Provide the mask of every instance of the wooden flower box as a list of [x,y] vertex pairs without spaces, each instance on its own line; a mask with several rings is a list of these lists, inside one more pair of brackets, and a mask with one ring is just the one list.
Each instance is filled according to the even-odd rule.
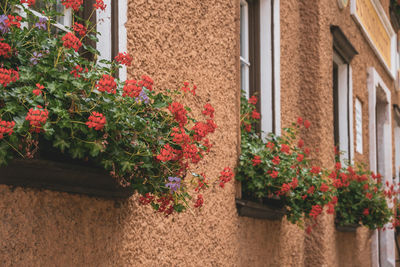
[[282,202],[280,200],[272,199],[268,200],[264,200],[261,204],[253,201],[241,199],[236,199],[236,204],[239,216],[254,218],[260,219],[275,220],[281,220],[285,213],[285,209]]
[[358,224],[349,224],[341,226],[342,225],[340,225],[336,222],[335,224],[337,231],[342,232],[356,232],[358,227],[360,227],[360,225]]
[[5,184],[11,186],[31,187],[35,188],[46,189],[64,192],[82,194],[99,197],[110,198],[127,198],[133,194],[133,190],[129,187],[123,187],[118,184],[116,180],[103,170],[79,164],[76,164],[37,159],[31,160],[15,160],[11,162],[5,167],[0,167],[0,184]]

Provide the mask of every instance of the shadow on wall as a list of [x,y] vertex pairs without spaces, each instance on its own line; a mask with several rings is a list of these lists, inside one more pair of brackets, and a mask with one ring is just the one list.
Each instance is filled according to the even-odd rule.
[[98,199],[94,200],[90,197],[53,192],[45,190],[41,191],[29,189],[16,188],[15,193],[9,192],[15,190],[0,184],[0,266],[24,266],[28,263],[33,266],[121,266],[123,246],[123,228],[129,211],[121,207],[126,205],[129,200],[106,200]]
[[374,232],[364,228],[359,227],[356,232],[342,232],[336,231],[336,242],[337,254],[339,257],[339,266],[345,267],[348,266],[371,266],[371,259],[368,257],[364,257],[361,255],[370,255],[371,247],[371,238]]
[[297,226],[290,223],[285,219],[275,221],[267,220],[262,220],[243,217],[239,217],[238,221],[239,225],[238,229],[239,233],[240,255],[240,262],[239,266],[272,266],[301,266],[304,258],[304,231]]

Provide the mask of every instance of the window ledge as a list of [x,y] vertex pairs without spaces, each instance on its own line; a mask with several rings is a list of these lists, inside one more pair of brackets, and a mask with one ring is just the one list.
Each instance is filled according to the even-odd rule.
[[13,160],[8,166],[0,168],[0,184],[13,186],[30,187],[72,193],[108,198],[129,198],[133,193],[133,189],[129,187],[123,187],[119,185],[115,179],[102,170],[83,166],[76,165],[43,160]]
[[285,211],[284,208],[280,207],[274,207],[271,205],[264,204],[258,203],[252,201],[240,199],[236,199],[236,204],[239,216],[254,218],[260,219],[275,220],[281,220],[284,215],[285,215]]

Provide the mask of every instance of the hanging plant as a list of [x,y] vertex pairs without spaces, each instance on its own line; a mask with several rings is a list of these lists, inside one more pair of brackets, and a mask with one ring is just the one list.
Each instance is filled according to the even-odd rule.
[[305,218],[310,218],[314,220],[322,213],[324,206],[329,205],[328,213],[333,213],[333,209],[336,199],[328,182],[325,178],[326,174],[324,170],[317,166],[313,166],[309,161],[310,148],[305,147],[304,141],[298,137],[298,133],[309,128],[311,123],[301,118],[289,128],[284,128],[281,136],[270,133],[267,137],[262,138],[260,133],[256,133],[255,126],[260,118],[260,114],[254,109],[258,99],[254,96],[247,100],[242,94],[241,103],[241,153],[235,177],[242,182],[243,198],[261,202],[273,198],[279,198],[285,207],[287,219],[293,223],[302,224]]
[[[0,8],[3,12],[0,18],[0,166],[16,158],[33,159],[38,151],[55,150],[63,155],[104,168],[116,179],[126,186],[130,186],[142,195],[141,204],[151,204],[155,209],[168,215],[174,211],[181,212],[187,208],[191,199],[195,207],[202,207],[204,199],[200,192],[212,182],[207,182],[204,175],[189,175],[193,180],[184,179],[191,173],[191,166],[200,162],[209,151],[212,145],[207,136],[218,128],[214,121],[214,108],[205,103],[202,120],[197,120],[191,116],[191,109],[181,104],[186,91],[192,93],[191,97],[196,97],[195,86],[191,87],[185,82],[181,90],[166,90],[162,93],[153,89],[153,80],[144,74],[140,80],[121,81],[117,77],[117,72],[121,65],[131,66],[132,58],[128,53],[120,53],[113,61],[97,60],[99,53],[88,41],[97,40],[96,26],[74,14],[72,26],[63,31],[55,28],[56,17],[61,15],[52,8],[56,0],[42,1],[42,17],[37,17],[30,8],[35,6],[35,1],[23,1],[9,0],[1,3]],[[63,6],[79,12],[83,1],[62,1]],[[223,185],[232,178],[230,169],[226,168],[219,179]],[[103,1],[96,1],[92,13],[105,8]],[[21,10],[27,15],[22,18],[16,10]]]
[[365,166],[361,164],[355,167],[349,163],[347,167],[342,165],[337,154],[335,170],[329,175],[332,180],[332,183],[337,189],[338,202],[335,208],[336,216],[336,224],[340,226],[355,225],[360,225],[365,226],[371,229],[383,228],[386,224],[390,222],[393,214],[388,205],[393,201],[396,194],[394,185],[389,185],[389,183],[383,184],[381,175],[373,173],[367,170]]

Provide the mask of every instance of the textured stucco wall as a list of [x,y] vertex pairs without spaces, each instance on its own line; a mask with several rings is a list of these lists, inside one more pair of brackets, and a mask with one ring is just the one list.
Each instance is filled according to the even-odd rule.
[[[205,197],[204,210],[164,218],[147,207],[140,207],[135,197],[125,201],[114,201],[42,190],[13,188],[0,185],[0,266],[245,266],[370,266],[370,231],[361,228],[355,233],[340,233],[335,230],[332,216],[324,216],[311,235],[306,235],[302,229],[285,221],[265,221],[238,217],[234,202],[235,188],[232,182],[223,190],[210,190]],[[210,139],[214,144],[213,151],[199,167],[214,178],[224,166],[234,166],[237,157],[239,137],[239,1],[233,0],[129,0],[128,27],[128,50],[134,57],[134,64],[128,71],[131,78],[144,74],[154,77],[156,89],[177,88],[186,80],[196,83],[201,100],[210,101],[215,108],[218,130]],[[356,159],[368,163],[368,118],[367,67],[374,66],[389,88],[393,88],[393,81],[386,73],[350,15],[349,7],[341,11],[329,0],[311,1],[281,0],[281,88],[282,125],[287,126],[300,115],[313,122],[311,130],[303,134],[310,147],[319,148],[312,154],[326,167],[333,166],[332,57],[332,40],[329,25],[339,25],[360,54],[352,61],[354,96],[363,101],[364,155],[356,155]],[[199,103],[189,99],[187,103],[195,106],[196,113],[202,108]],[[399,97],[393,93],[392,100]]]
[[[397,103],[398,96],[393,89],[393,81],[384,69],[353,19],[350,15],[350,7],[340,11],[335,1],[324,0],[320,1],[302,1],[290,0],[281,2],[281,46],[281,51],[282,115],[283,125],[287,125],[299,115],[304,116],[313,122],[312,130],[305,134],[305,140],[313,147],[319,149],[313,153],[319,159],[318,163],[330,168],[334,162],[332,150],[334,145],[333,132],[332,63],[333,52],[330,25],[338,25],[359,53],[353,60],[351,64],[353,76],[353,104],[357,96],[363,102],[363,155],[356,153],[355,160],[369,164],[368,106],[367,71],[368,67],[374,67],[392,92],[392,103]],[[362,228],[355,233],[341,233],[336,231],[333,224],[333,216],[325,216],[321,220],[319,225],[311,235],[305,237],[305,266],[371,266],[371,239],[372,231]],[[386,3],[383,9],[388,10],[388,1],[381,1]]]

